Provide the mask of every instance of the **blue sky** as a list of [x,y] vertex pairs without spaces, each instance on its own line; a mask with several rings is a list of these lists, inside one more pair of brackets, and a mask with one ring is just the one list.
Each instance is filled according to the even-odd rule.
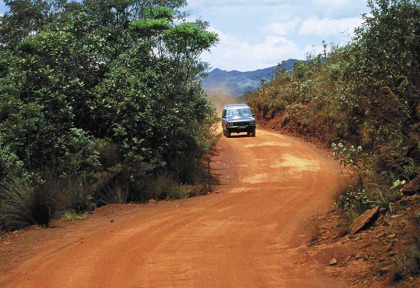
[[353,33],[354,28],[360,26],[362,22],[361,14],[370,12],[364,0],[255,0],[189,0],[189,4],[186,10],[195,18],[210,21],[211,29],[219,33],[221,41],[217,47],[212,49],[212,53],[205,53],[202,58],[211,64],[212,68],[220,68],[226,70],[248,71],[273,66],[282,61],[290,58],[305,59],[307,53],[313,51],[318,52],[322,50],[322,43],[323,39],[329,44],[344,44],[348,42]]
[[[305,59],[307,53],[313,51],[318,52],[322,50],[322,43],[324,39],[327,43],[342,44],[347,43],[353,33],[354,28],[362,23],[361,14],[369,11],[365,0],[239,0],[188,0],[189,5],[184,9],[191,14],[191,19],[198,19],[209,21],[211,30],[218,32],[221,40],[217,47],[213,48],[211,52],[203,54],[202,58],[214,68],[229,70],[249,71],[273,66],[282,61],[290,58]],[[4,0],[0,0],[0,15],[5,12]]]

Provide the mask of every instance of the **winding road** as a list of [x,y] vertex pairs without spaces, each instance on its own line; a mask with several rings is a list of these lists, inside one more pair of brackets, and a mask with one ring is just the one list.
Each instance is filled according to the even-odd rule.
[[9,248],[1,247],[4,267],[0,270],[0,287],[331,287],[345,287],[322,271],[326,263],[319,263],[304,253],[305,245],[311,236],[311,225],[310,220],[314,213],[325,214],[331,206],[335,194],[340,188],[339,166],[328,154],[312,145],[293,138],[265,130],[258,129],[256,137],[234,136],[228,139],[222,136],[217,147],[218,154],[212,158],[212,169],[220,181],[211,195],[175,201],[164,201],[154,205],[130,205],[105,207],[94,213],[88,220],[77,223],[59,224],[53,229],[44,230],[38,229],[24,234],[11,244],[20,249],[18,254],[5,255]]

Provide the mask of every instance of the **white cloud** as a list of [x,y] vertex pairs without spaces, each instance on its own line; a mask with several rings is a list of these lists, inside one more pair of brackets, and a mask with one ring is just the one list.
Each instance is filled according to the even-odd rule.
[[346,6],[352,3],[354,1],[352,0],[331,0],[327,1],[323,0],[312,0],[313,4],[324,6],[326,5],[331,6]]
[[361,17],[354,17],[339,19],[334,19],[326,18],[320,19],[317,17],[311,17],[311,18],[304,20],[299,30],[299,34],[305,36],[305,35],[322,36],[331,36],[340,35],[340,33],[344,33],[352,35],[354,29],[362,24],[362,20]]
[[309,2],[313,2],[310,4],[320,6],[331,7],[331,6],[336,9],[338,8],[357,7],[362,7],[366,6],[366,0],[331,0],[327,1],[323,0],[312,0]]
[[188,2],[188,6],[192,8],[201,8],[208,7],[206,8],[219,7],[217,8],[224,7],[246,7],[255,6],[259,7],[266,6],[264,7],[271,6],[278,6],[282,4],[282,2],[286,2],[288,1],[270,0],[261,0],[257,1],[253,0],[215,0],[211,1],[197,0],[189,0]]
[[284,11],[288,14],[293,13],[293,11],[300,10],[308,5],[307,0],[261,0],[257,1],[253,0],[215,0],[211,1],[199,0],[189,0],[186,10],[190,11],[194,11],[194,13],[203,14],[219,13],[252,12],[259,12],[264,11],[264,17],[270,17],[271,14],[276,11]]
[[272,35],[285,35],[293,33],[298,25],[300,24],[301,20],[298,18],[295,19],[287,22],[275,22],[271,23],[264,28],[265,32]]
[[[192,18],[198,18],[209,21],[210,25],[218,30],[221,42],[208,53],[203,55],[203,60],[210,62],[211,66],[227,70],[253,70],[270,66],[290,58],[305,59],[305,53],[313,50],[311,43],[322,47],[321,41],[340,45],[348,42],[353,35],[354,28],[362,24],[361,13],[366,12],[366,0],[258,0],[190,0],[186,10],[191,12]],[[315,53],[321,52],[317,47]]]
[[[308,57],[314,57],[320,54],[323,55],[324,51],[324,47],[321,45],[309,45],[302,49],[306,59]],[[327,45],[326,50],[327,53],[331,52],[331,47],[328,43]]]
[[221,41],[217,47],[212,49],[212,53],[207,53],[202,56],[203,60],[211,63],[213,68],[219,68],[227,70],[233,70],[248,71],[273,66],[286,59],[293,58],[300,58],[303,56],[297,46],[291,41],[284,37],[278,36],[266,36],[262,42],[258,43],[252,43],[246,40],[239,39],[231,35],[230,35],[217,31]]

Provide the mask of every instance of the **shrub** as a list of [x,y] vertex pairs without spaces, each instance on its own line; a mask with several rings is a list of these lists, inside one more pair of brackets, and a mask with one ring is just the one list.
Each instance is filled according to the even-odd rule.
[[[207,30],[207,24],[176,21],[185,18],[179,10],[185,3],[181,1],[164,1],[170,8],[157,8],[162,1],[128,1],[124,8],[127,13],[105,15],[91,9],[92,3],[82,2],[76,7],[71,7],[62,2],[50,7],[44,3],[30,6],[33,11],[30,16],[22,7],[8,3],[9,8],[0,21],[1,38],[0,65],[0,191],[7,186],[7,192],[0,192],[0,200],[3,210],[7,210],[10,216],[26,223],[39,222],[46,225],[56,209],[80,212],[92,210],[98,203],[136,201],[143,201],[153,197],[164,197],[176,194],[176,188],[180,181],[193,182],[200,179],[188,170],[195,171],[213,141],[212,130],[215,120],[214,107],[208,102],[199,78],[206,72],[207,65],[199,60],[199,56],[218,42],[217,34]],[[37,176],[42,180],[29,182],[27,191],[12,182],[12,178],[28,179]],[[188,169],[179,165],[184,155],[196,166]],[[54,195],[58,189],[53,186],[61,186],[60,197]],[[53,180],[43,176],[54,174]],[[142,13],[138,13],[137,5],[141,6]],[[64,17],[67,21],[54,21]],[[38,215],[43,219],[34,219]]]
[[4,230],[14,230],[29,225],[36,224],[46,226],[48,226],[57,209],[59,186],[55,183],[50,183],[46,182],[39,185],[35,185],[31,182],[15,178],[8,183],[7,183],[2,191],[2,201],[0,204],[0,223]]
[[85,213],[79,214],[74,211],[66,211],[63,216],[62,219],[69,222],[76,221],[86,220],[87,218],[87,214]]
[[122,204],[127,203],[127,202],[129,198],[129,188],[127,183],[122,184],[118,181],[114,180],[103,188],[103,192],[101,194],[99,201],[100,204],[108,205],[109,204]]
[[342,47],[332,47],[331,52],[327,54],[325,42],[323,54],[309,56],[306,62],[295,63],[293,72],[276,71],[271,81],[262,83],[259,89],[248,96],[247,102],[262,119],[269,120],[273,115],[272,111],[281,112],[282,129],[317,138],[325,143],[332,143],[335,155],[344,167],[355,176],[357,183],[343,194],[337,204],[351,214],[362,213],[369,201],[392,210],[392,202],[398,199],[399,195],[391,182],[397,179],[409,181],[419,173],[420,161],[419,137],[420,133],[419,94],[419,52],[418,54],[420,23],[420,8],[418,1],[406,0],[399,1],[383,0],[372,0],[367,3],[372,12],[364,15],[364,22],[361,27],[356,28],[352,42]]
[[97,150],[99,154],[99,161],[103,167],[113,167],[117,165],[120,161],[118,153],[118,147],[116,144],[105,140],[99,139],[96,143],[95,151],[96,150]]
[[73,128],[69,132],[63,143],[66,151],[64,157],[64,162],[58,167],[62,170],[62,174],[72,175],[80,173],[85,173],[92,172],[96,170],[100,167],[99,157],[99,153],[96,149],[97,145],[97,141],[94,137],[90,136],[87,132],[81,129],[77,129]]
[[148,184],[146,188],[145,195],[145,199],[156,198],[160,199],[173,198],[173,199],[177,198],[177,189],[178,185],[173,176],[166,172],[162,172],[153,177],[148,180]]
[[15,153],[13,153],[12,149],[8,146],[3,145],[1,135],[0,133],[0,187],[5,183],[9,181],[14,177],[23,178],[29,178],[28,172],[24,169],[24,164]]
[[418,276],[420,272],[420,250],[417,248],[412,248],[412,251],[407,252],[399,254],[392,259],[394,266],[392,277],[393,282],[398,282],[402,280],[407,277],[414,276]]
[[335,205],[349,216],[349,218],[353,220],[357,218],[358,216],[371,207],[372,202],[369,199],[365,189],[354,185],[350,185],[344,192],[344,193],[339,196]]
[[93,182],[85,173],[77,176],[69,177],[62,181],[66,181],[65,196],[65,205],[67,209],[80,213],[94,210],[96,206],[94,195]]
[[193,197],[197,196],[197,193],[192,187],[180,185],[181,186],[178,186],[175,192],[175,194],[173,198],[180,199],[186,198]]
[[203,162],[200,158],[197,158],[195,154],[186,155],[184,154],[179,156],[179,177],[181,183],[196,184],[202,182],[205,174]]
[[32,192],[32,187],[28,183],[24,183],[17,178],[13,178],[5,185],[2,191],[2,200],[0,208],[0,219],[2,228],[7,231],[22,227],[31,224],[31,220],[30,213],[27,208],[27,205],[30,199]]

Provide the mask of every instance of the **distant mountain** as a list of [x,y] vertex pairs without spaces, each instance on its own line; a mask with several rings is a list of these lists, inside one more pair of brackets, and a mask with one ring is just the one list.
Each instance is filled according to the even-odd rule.
[[[268,68],[245,72],[235,71],[226,71],[218,69],[215,69],[209,73],[207,77],[203,81],[203,89],[210,95],[217,95],[221,94],[230,95],[241,95],[247,92],[250,92],[257,88],[260,83],[261,79],[270,80],[274,69],[278,66],[274,66]],[[301,60],[290,59],[281,63],[281,67],[287,71],[291,71],[295,62]]]

